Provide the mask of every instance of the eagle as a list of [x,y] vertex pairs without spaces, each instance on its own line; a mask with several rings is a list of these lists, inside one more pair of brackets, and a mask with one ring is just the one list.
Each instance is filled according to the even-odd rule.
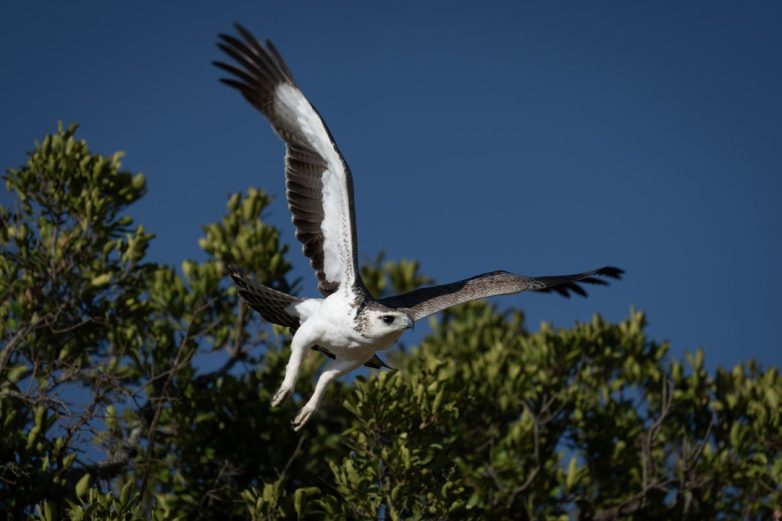
[[620,279],[624,270],[610,266],[572,275],[532,277],[501,271],[488,272],[452,283],[420,288],[404,294],[377,299],[370,294],[361,278],[357,261],[358,249],[354,205],[354,187],[351,172],[325,122],[297,85],[289,68],[271,41],[260,42],[245,28],[236,23],[237,36],[220,33],[217,46],[232,60],[212,62],[228,75],[219,80],[237,91],[267,118],[274,130],[285,143],[285,176],[287,200],[297,238],[316,275],[321,298],[298,298],[259,284],[234,267],[227,268],[241,297],[267,321],[291,328],[291,352],[282,383],[272,398],[272,407],[279,406],[292,394],[304,356],[311,349],[330,357],[318,379],[313,393],[291,423],[295,431],[301,429],[319,408],[329,384],[337,378],[363,365],[378,368],[385,366],[376,353],[389,347],[418,320],[460,303],[491,296],[529,291],[554,292],[567,297],[571,294],[588,295],[581,284],[607,285],[607,279]]

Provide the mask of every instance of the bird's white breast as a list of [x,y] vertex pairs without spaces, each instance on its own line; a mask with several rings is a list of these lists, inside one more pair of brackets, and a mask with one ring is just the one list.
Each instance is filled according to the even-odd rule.
[[296,336],[307,344],[325,347],[339,359],[366,361],[378,350],[387,348],[393,340],[380,344],[375,340],[369,339],[356,330],[355,316],[358,310],[353,304],[355,296],[347,292],[338,291],[323,299],[308,299],[296,305],[296,310],[302,321]]
[[323,300],[316,318],[322,329],[321,338],[322,342],[330,347],[349,349],[358,347],[361,343],[361,335],[355,330],[355,319],[357,308],[353,306],[353,296],[341,291],[337,291]]

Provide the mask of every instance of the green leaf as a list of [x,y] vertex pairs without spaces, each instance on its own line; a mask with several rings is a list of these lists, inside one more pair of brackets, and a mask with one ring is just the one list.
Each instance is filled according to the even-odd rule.
[[63,462],[62,464],[64,469],[68,469],[71,465],[77,456],[77,453],[74,452],[67,455],[63,458]]
[[52,502],[48,500],[44,502],[44,509],[43,516],[46,521],[57,521],[55,513],[55,507]]
[[120,505],[124,508],[127,506],[134,484],[132,480],[129,480],[122,488],[120,492]]
[[146,180],[144,175],[140,173],[134,176],[132,180],[132,185],[134,189],[138,190],[144,187],[146,183]]
[[565,485],[566,489],[571,490],[576,481],[578,470],[577,464],[577,460],[576,456],[572,456],[569,462],[567,470]]
[[294,508],[298,517],[301,517],[304,513],[304,501],[308,498],[316,495],[320,495],[321,490],[317,487],[298,488],[294,493]]
[[112,273],[105,273],[91,279],[90,284],[95,287],[102,287],[106,285],[111,281],[112,277]]
[[89,473],[85,473],[80,479],[77,483],[75,487],[76,496],[80,499],[86,494],[89,488],[90,483],[91,479],[91,475]]
[[28,371],[28,367],[25,363],[9,368],[7,378],[10,383],[14,383],[18,381],[24,377]]

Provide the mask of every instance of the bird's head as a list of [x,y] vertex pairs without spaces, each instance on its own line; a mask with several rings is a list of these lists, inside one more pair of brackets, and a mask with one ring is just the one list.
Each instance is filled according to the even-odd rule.
[[412,316],[405,312],[388,308],[384,306],[371,307],[373,308],[364,309],[360,320],[361,324],[362,334],[367,337],[375,339],[383,339],[391,337],[398,338],[405,330],[413,328],[414,320]]

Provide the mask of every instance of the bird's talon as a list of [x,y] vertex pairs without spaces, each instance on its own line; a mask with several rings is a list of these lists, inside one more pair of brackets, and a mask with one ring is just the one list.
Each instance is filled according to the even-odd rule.
[[271,403],[273,407],[277,407],[281,404],[288,398],[293,389],[283,386],[275,393]]
[[296,431],[300,430],[308,421],[314,411],[314,410],[309,408],[305,405],[299,412],[291,424],[295,432]]

